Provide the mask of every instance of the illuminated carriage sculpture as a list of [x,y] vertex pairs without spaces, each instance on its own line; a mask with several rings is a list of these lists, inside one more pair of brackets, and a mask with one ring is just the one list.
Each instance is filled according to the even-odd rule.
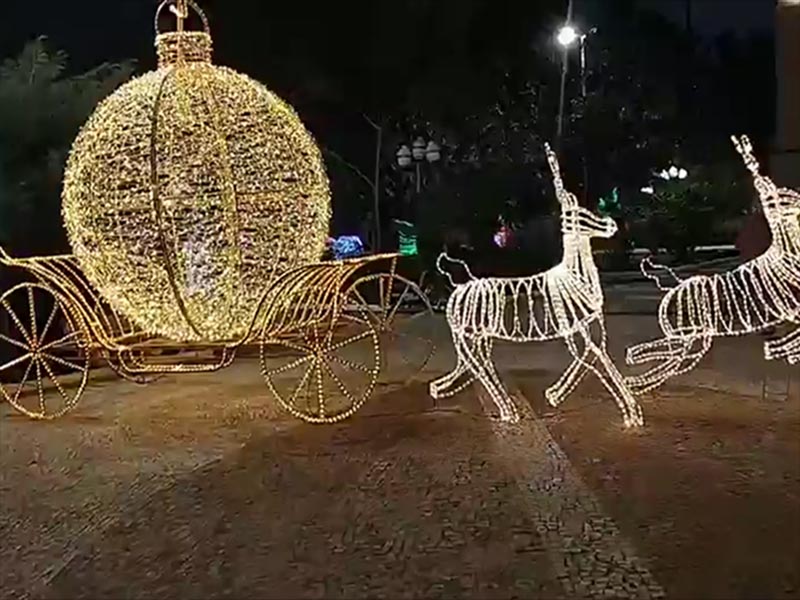
[[[421,328],[411,358],[403,351],[399,309],[411,301],[430,315],[430,304],[416,285],[396,273],[397,256],[387,254],[346,261],[318,262],[324,251],[330,217],[330,190],[320,152],[293,109],[259,83],[211,63],[212,42],[206,17],[192,0],[164,0],[156,16],[159,69],[130,82],[100,104],[75,141],[66,170],[62,214],[74,255],[14,260],[0,248],[0,265],[21,269],[35,281],[18,284],[0,297],[0,309],[13,335],[0,334],[8,360],[0,360],[0,390],[4,399],[27,416],[43,420],[61,416],[74,407],[84,390],[91,364],[99,357],[124,378],[145,384],[162,374],[213,371],[230,365],[241,346],[259,344],[262,368],[267,385],[283,407],[308,422],[334,422],[351,416],[374,391],[382,364],[399,351],[403,369],[390,372],[394,380],[411,378],[430,358],[434,346]],[[157,20],[167,5],[177,15],[178,31],[160,34]],[[205,31],[183,30],[189,6],[201,17]]]

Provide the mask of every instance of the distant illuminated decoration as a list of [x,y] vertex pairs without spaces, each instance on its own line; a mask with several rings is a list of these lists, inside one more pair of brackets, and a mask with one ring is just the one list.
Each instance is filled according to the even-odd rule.
[[616,216],[621,210],[621,205],[618,188],[614,188],[611,193],[610,196],[601,198],[598,203],[598,212],[604,216]]
[[[660,304],[658,315],[664,337],[628,348],[627,359],[630,364],[659,363],[643,374],[628,378],[628,384],[638,394],[654,389],[669,379],[692,370],[707,353],[715,337],[736,336],[765,331],[783,325],[792,327],[781,338],[764,342],[765,357],[769,360],[785,360],[790,364],[800,364],[800,243],[800,193],[786,188],[778,188],[771,179],[761,174],[749,140],[746,136],[733,141],[754,179],[764,215],[771,229],[772,243],[763,254],[731,271],[707,276],[698,275],[682,280],[668,267],[654,265],[647,258],[642,264],[642,272],[657,283],[659,288],[667,292]],[[675,280],[670,288],[663,288],[654,270],[660,270]]]
[[399,242],[399,246],[398,253],[404,256],[414,256],[418,255],[418,240],[415,225],[406,221],[398,220],[394,220],[398,230]]
[[364,254],[364,245],[361,239],[357,236],[342,236],[331,240],[330,246],[336,260],[340,260],[359,257]]
[[[546,146],[557,198],[561,207],[561,227],[563,235],[563,261],[546,272],[520,278],[474,278],[463,261],[456,261],[443,254],[439,258],[439,269],[456,288],[448,301],[446,314],[454,342],[458,362],[453,370],[430,384],[430,395],[435,398],[451,396],[478,379],[496,405],[503,421],[515,422],[520,416],[501,380],[492,358],[493,343],[498,340],[520,343],[563,339],[574,360],[558,380],[544,392],[550,405],[557,406],[576,388],[587,372],[593,372],[611,393],[620,409],[626,427],[644,424],[641,409],[608,354],[603,311],[604,300],[598,271],[594,262],[590,241],[592,237],[610,238],[618,231],[614,219],[599,216],[579,206],[576,197],[564,188],[556,155]],[[443,260],[460,263],[469,275],[469,282],[457,285],[441,265]]]
[[494,234],[493,239],[496,246],[500,248],[505,248],[509,247],[512,243],[513,239],[513,230],[509,226],[504,223],[502,223],[498,231]]

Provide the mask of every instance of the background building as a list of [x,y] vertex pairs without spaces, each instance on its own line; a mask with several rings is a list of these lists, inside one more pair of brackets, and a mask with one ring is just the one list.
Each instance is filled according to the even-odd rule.
[[800,0],[778,0],[776,20],[777,113],[777,122],[774,153],[772,164],[772,173],[778,183],[796,188],[800,187]]

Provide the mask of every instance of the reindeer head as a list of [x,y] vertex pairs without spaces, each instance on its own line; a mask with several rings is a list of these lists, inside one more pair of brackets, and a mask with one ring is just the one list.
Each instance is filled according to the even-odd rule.
[[786,218],[791,219],[797,219],[800,214],[800,193],[790,189],[777,187],[771,179],[761,173],[759,164],[753,153],[752,144],[747,136],[736,137],[732,136],[733,143],[737,150],[742,156],[746,166],[753,176],[755,187],[759,195],[763,212],[768,222],[780,221]]
[[545,149],[553,176],[555,192],[561,207],[561,222],[562,232],[565,238],[576,237],[590,238],[594,237],[609,238],[613,237],[618,231],[618,226],[612,218],[599,216],[578,204],[577,197],[565,189],[561,175],[558,159],[549,144],[545,144]]

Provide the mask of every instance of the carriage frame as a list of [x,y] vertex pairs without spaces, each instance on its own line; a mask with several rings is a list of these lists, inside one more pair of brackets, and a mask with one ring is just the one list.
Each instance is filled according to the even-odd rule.
[[[102,361],[121,377],[138,384],[147,384],[166,374],[214,372],[232,364],[241,348],[257,346],[262,373],[269,389],[281,406],[294,416],[311,423],[335,423],[353,415],[373,393],[377,385],[404,385],[417,378],[436,350],[429,328],[416,328],[409,334],[399,325],[433,313],[432,306],[418,285],[397,272],[399,254],[382,254],[294,266],[269,278],[244,335],[233,339],[183,343],[151,334],[114,309],[87,279],[74,255],[14,259],[0,246],[0,266],[23,272],[25,280],[0,294],[0,311],[19,336],[7,335],[0,328],[0,344],[18,355],[7,361],[0,359],[0,398],[32,419],[49,420],[62,416],[74,408],[86,388],[91,367]],[[389,358],[401,353],[402,371],[391,373],[393,381],[379,380],[381,374],[392,371]],[[3,382],[3,373],[26,366],[19,382]],[[411,335],[415,346],[408,354],[391,344]],[[32,408],[22,398],[31,395],[27,384],[35,384],[38,405]],[[416,302],[415,314],[405,315],[404,307]],[[67,386],[61,383],[66,378],[78,379]],[[55,341],[48,338],[55,331]]]

